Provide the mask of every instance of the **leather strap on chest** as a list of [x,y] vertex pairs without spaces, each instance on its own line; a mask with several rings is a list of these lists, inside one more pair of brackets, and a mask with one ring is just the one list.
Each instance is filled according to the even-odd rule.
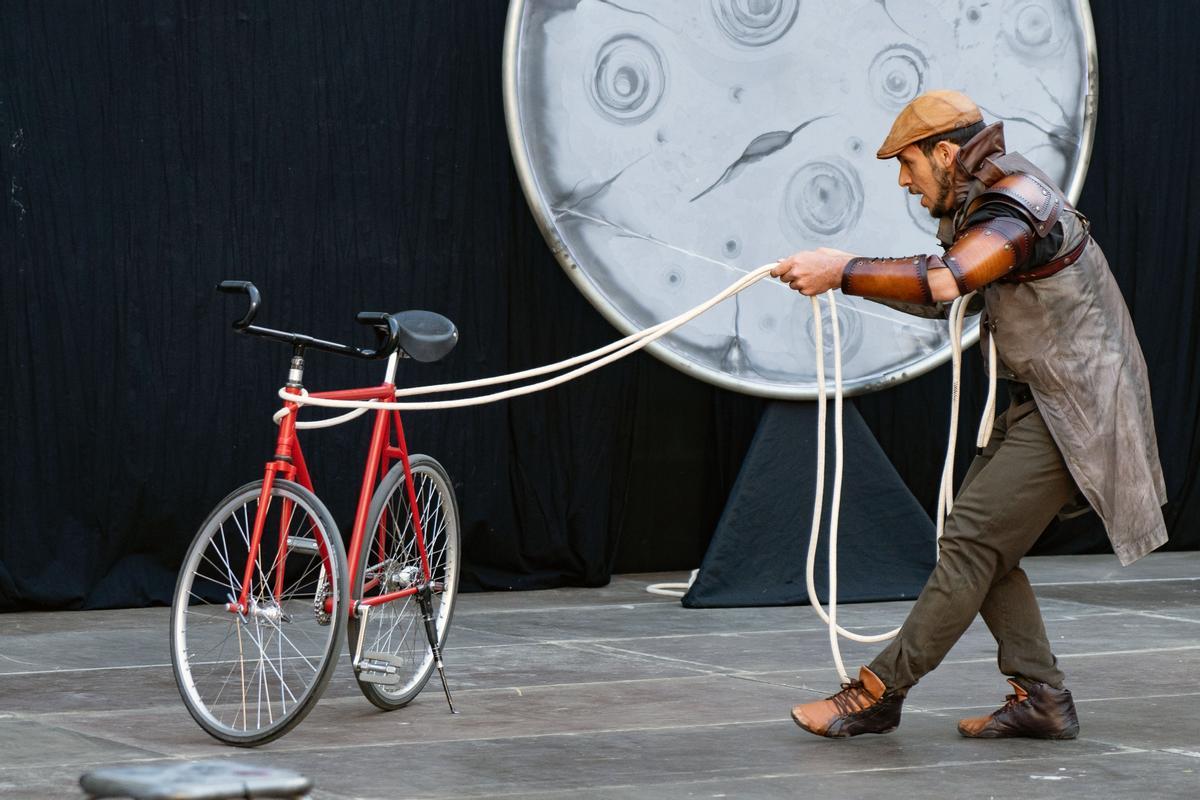
[[1090,234],[1090,223],[1087,218],[1080,215],[1083,227],[1083,233],[1078,244],[1065,254],[1043,265],[1027,270],[1009,273],[998,281],[1003,283],[1018,284],[1039,280],[1050,277],[1077,262],[1082,255],[1091,239]]

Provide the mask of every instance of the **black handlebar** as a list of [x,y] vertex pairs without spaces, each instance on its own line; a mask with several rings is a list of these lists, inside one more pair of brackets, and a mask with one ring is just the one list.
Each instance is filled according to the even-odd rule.
[[249,307],[246,314],[239,320],[234,322],[233,326],[235,330],[242,331],[249,327],[261,303],[261,295],[253,283],[246,281],[225,280],[216,286],[217,290],[224,293],[246,293],[249,297]]
[[397,349],[400,333],[399,324],[391,314],[380,312],[360,312],[355,319],[360,323],[372,327],[376,334],[376,349],[361,348],[318,339],[302,334],[271,329],[251,324],[261,304],[261,295],[253,283],[248,281],[226,280],[217,285],[217,290],[224,293],[245,293],[249,300],[249,308],[243,317],[233,323],[233,328],[238,332],[285,342],[297,347],[311,348],[364,359],[380,359],[390,355]]

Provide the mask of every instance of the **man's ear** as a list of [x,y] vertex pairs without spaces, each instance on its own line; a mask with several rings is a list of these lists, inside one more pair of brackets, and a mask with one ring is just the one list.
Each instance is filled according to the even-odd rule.
[[946,140],[942,140],[935,145],[934,154],[940,166],[944,169],[948,169],[954,164],[959,147]]

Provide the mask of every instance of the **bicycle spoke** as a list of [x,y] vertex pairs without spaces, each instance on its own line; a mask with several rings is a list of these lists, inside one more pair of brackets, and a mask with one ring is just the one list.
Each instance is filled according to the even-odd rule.
[[236,587],[236,590],[240,592],[241,584],[241,580],[234,575],[228,553],[228,544],[226,540],[226,535],[223,523],[220,527],[220,538],[221,550],[217,553],[221,557],[230,582],[230,587]]
[[[225,635],[220,641],[201,652],[197,651],[195,655],[201,657],[206,656],[218,648],[223,648],[233,637],[235,633],[231,625],[226,631]],[[196,658],[196,663],[205,664],[203,658]],[[231,619],[234,619],[234,624],[236,624],[236,619],[231,616]],[[227,614],[230,612],[224,612]]]
[[263,685],[265,676],[264,657],[262,646],[259,640],[261,637],[261,631],[256,620],[255,627],[259,637],[253,637],[256,648],[258,651],[258,658],[254,673],[256,698],[255,703],[255,727],[262,727],[262,703]]
[[[279,638],[281,649],[283,643],[286,643],[291,650],[295,652],[297,657],[301,660],[314,672],[317,670],[317,666],[313,664],[307,655],[295,645],[289,637],[280,629],[276,627],[275,631]],[[284,659],[281,650],[280,657],[281,664]]]
[[[221,687],[218,691],[212,703],[215,706],[219,705],[221,696],[230,683],[230,679],[236,669],[237,671],[243,662],[239,659],[231,663],[229,669],[220,685]],[[208,674],[215,674],[216,670],[214,664],[214,669],[210,670]]]
[[248,506],[244,505],[241,510],[245,521],[245,525],[237,518],[236,511],[232,518],[242,536],[244,542],[249,549],[251,536],[249,531],[250,525],[248,518]]
[[[262,568],[261,559],[262,548],[266,543],[267,536],[265,523],[263,534],[260,538],[258,552],[252,560],[254,570],[257,574],[261,586],[269,593],[271,584]],[[249,548],[252,537],[252,530],[248,514],[248,506],[243,506],[243,515],[246,526],[242,531],[244,540]],[[252,588],[254,578],[252,574],[251,580]],[[278,547],[277,549],[276,557],[278,557]]]
[[377,635],[375,647],[388,652],[392,651],[393,634],[402,622],[408,622],[405,630],[400,639],[406,642],[418,619],[417,611],[413,604],[406,599],[399,611],[394,614],[395,620],[385,633]]
[[272,673],[283,682],[283,675],[268,657],[266,652],[270,642],[263,644],[261,637],[261,624],[256,622],[256,627],[259,629],[260,635],[257,639],[247,631],[247,635],[253,642],[259,654],[259,662],[258,667],[262,674],[262,682],[265,683],[266,679],[266,667],[270,666]]

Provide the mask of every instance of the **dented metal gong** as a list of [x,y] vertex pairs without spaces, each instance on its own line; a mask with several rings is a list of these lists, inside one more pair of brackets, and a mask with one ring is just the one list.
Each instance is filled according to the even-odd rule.
[[[801,249],[827,245],[865,255],[904,255],[936,251],[935,220],[897,185],[897,163],[874,158],[898,110],[921,91],[950,87],[967,93],[982,107],[986,121],[1004,120],[1009,149],[1027,154],[1076,200],[1086,171],[1095,117],[1096,55],[1087,0],[511,0],[503,65],[506,114],[514,161],[530,206],[553,252],[581,291],[621,332],[630,333],[680,313],[711,297],[747,271]],[[816,396],[813,317],[809,300],[771,280],[750,288],[650,347],[656,356],[691,375],[729,389],[769,397],[804,399]],[[843,297],[840,306],[846,391],[857,394],[911,378],[944,361],[950,353],[945,323],[915,318],[860,298]],[[974,319],[967,338],[978,338]]]

